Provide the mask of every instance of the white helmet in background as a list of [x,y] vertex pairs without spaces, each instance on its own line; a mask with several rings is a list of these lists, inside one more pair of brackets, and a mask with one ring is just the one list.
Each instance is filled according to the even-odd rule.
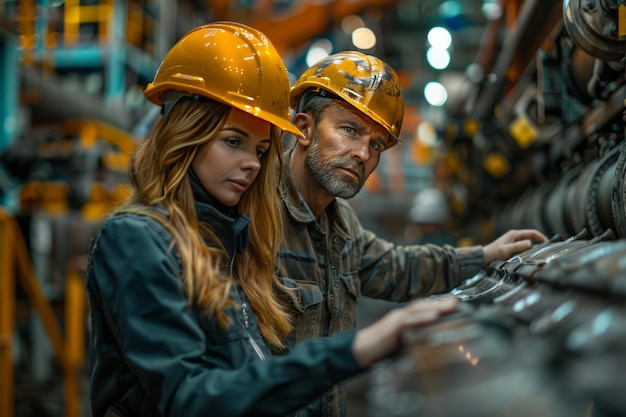
[[415,196],[411,207],[408,214],[409,221],[413,223],[430,224],[441,224],[448,220],[449,208],[447,199],[442,191],[434,187],[421,189]]

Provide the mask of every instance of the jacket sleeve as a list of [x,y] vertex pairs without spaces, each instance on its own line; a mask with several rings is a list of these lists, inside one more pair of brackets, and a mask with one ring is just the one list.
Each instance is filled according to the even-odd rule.
[[164,228],[155,221],[144,216],[121,215],[114,217],[105,223],[94,245],[91,258],[90,285],[97,287],[97,302],[129,368],[145,391],[149,400],[157,404],[162,415],[191,417],[211,415],[218,410],[220,416],[283,416],[298,409],[315,399],[340,381],[363,371],[356,362],[351,352],[353,332],[345,333],[332,338],[306,341],[287,354],[246,363],[235,369],[221,368],[209,353],[207,337],[188,303],[182,282],[178,277],[169,248],[170,239]]
[[422,245],[397,245],[379,237],[362,226],[352,208],[343,202],[340,209],[343,220],[351,231],[353,242],[361,247],[353,253],[362,253],[359,263],[359,275],[363,295],[374,298],[380,298],[393,301],[405,301],[418,297],[449,291],[466,279],[478,273],[484,266],[484,256],[481,246],[456,248],[449,245],[439,246],[430,244]]

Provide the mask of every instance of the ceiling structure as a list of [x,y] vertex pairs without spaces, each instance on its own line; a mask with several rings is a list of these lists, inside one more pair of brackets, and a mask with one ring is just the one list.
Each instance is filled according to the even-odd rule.
[[[12,119],[25,121],[21,132],[15,131],[0,143],[7,143],[20,133],[32,136],[33,131],[25,124],[44,125],[67,118],[98,119],[139,136],[146,132],[158,109],[144,99],[142,90],[151,80],[161,59],[173,44],[188,30],[211,21],[230,20],[247,24],[263,31],[280,51],[294,80],[307,66],[307,52],[321,40],[332,46],[327,53],[358,49],[352,42],[351,31],[359,24],[376,36],[376,45],[361,51],[380,57],[397,70],[401,79],[406,108],[402,132],[405,145],[384,154],[378,169],[366,185],[376,198],[364,193],[368,209],[388,213],[389,195],[408,201],[409,197],[429,180],[423,152],[415,147],[419,124],[424,120],[445,123],[452,116],[462,119],[468,99],[487,80],[498,62],[502,46],[514,31],[520,9],[539,9],[540,0],[205,0],[185,0],[174,2],[167,0],[70,0],[50,2],[47,7],[36,7],[33,1],[15,0],[1,3],[0,33],[21,33],[4,38],[7,45],[20,44],[19,55],[11,46],[3,49],[7,57],[20,62],[19,76],[14,74],[15,82],[4,81],[7,88],[21,83],[21,91],[14,91],[13,101],[21,104],[0,106]],[[445,27],[451,34],[449,66],[435,70],[427,63],[428,31],[435,26]],[[433,106],[427,103],[423,93],[425,84],[437,80],[449,89],[446,106]],[[523,60],[536,51],[531,42],[514,44],[509,52],[522,50]],[[500,61],[500,75],[511,65],[519,69],[526,64]],[[396,204],[400,214],[404,204]],[[559,4],[548,6],[559,10]]]
[[[347,17],[356,15],[377,35],[377,44],[373,49],[363,51],[381,57],[398,71],[403,81],[406,101],[421,106],[424,101],[422,90],[427,82],[441,79],[452,84],[457,94],[465,91],[459,81],[466,78],[469,66],[482,58],[485,62],[490,58],[480,57],[481,45],[485,45],[488,24],[499,28],[503,19],[489,20],[488,15],[498,16],[496,9],[500,7],[500,15],[504,15],[503,6],[516,9],[522,1],[509,1],[502,5],[493,0],[473,0],[455,1],[433,0],[287,0],[209,0],[206,4],[206,9],[212,20],[234,20],[249,24],[266,33],[281,52],[294,71],[302,71],[301,56],[312,43],[320,39],[329,39],[333,45],[332,53],[348,49],[357,49],[351,44],[349,35],[342,30],[342,25]],[[435,70],[426,62],[427,33],[433,26],[442,26],[450,30],[452,37],[450,65],[443,70]],[[497,47],[499,43],[499,31],[495,30],[495,38],[489,42]],[[454,97],[450,97],[453,106]]]

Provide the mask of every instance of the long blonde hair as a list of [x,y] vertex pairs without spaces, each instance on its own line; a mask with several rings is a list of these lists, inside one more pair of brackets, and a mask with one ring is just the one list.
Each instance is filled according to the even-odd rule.
[[[229,324],[223,309],[234,302],[228,297],[232,282],[222,271],[222,266],[230,260],[221,248],[207,246],[203,239],[211,239],[221,245],[221,240],[210,230],[201,226],[198,221],[188,171],[192,161],[201,147],[215,138],[222,128],[231,107],[209,99],[185,99],[178,102],[167,115],[158,121],[149,137],[135,148],[129,163],[129,175],[133,190],[128,202],[132,205],[162,204],[170,214],[168,219],[154,215],[172,234],[182,268],[182,276],[190,303],[195,303],[208,313],[214,315],[224,328]],[[289,315],[275,293],[277,287],[282,287],[275,274],[275,257],[282,238],[281,214],[278,187],[282,173],[282,147],[278,131],[272,127],[270,149],[263,155],[260,172],[238,204],[238,212],[252,218],[249,228],[249,244],[246,252],[236,257],[232,266],[235,276],[247,295],[265,341],[276,348],[284,348],[284,338],[292,329]]]

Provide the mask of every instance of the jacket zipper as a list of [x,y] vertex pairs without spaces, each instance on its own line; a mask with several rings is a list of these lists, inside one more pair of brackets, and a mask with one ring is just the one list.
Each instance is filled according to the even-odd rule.
[[[235,292],[241,305],[244,322],[246,333],[247,338],[253,349],[257,355],[261,360],[266,360],[265,356],[257,343],[252,336],[249,330],[249,318],[247,310],[247,305],[242,299],[239,293],[238,286],[235,282]],[[233,273],[234,255],[229,265],[229,269],[231,278],[233,278]]]
[[265,356],[256,342],[252,336],[249,331],[249,323],[247,311],[247,307],[245,302],[241,302],[242,307],[242,311],[244,318],[244,322],[246,329],[248,339],[250,342],[253,348],[261,360],[265,360]]

